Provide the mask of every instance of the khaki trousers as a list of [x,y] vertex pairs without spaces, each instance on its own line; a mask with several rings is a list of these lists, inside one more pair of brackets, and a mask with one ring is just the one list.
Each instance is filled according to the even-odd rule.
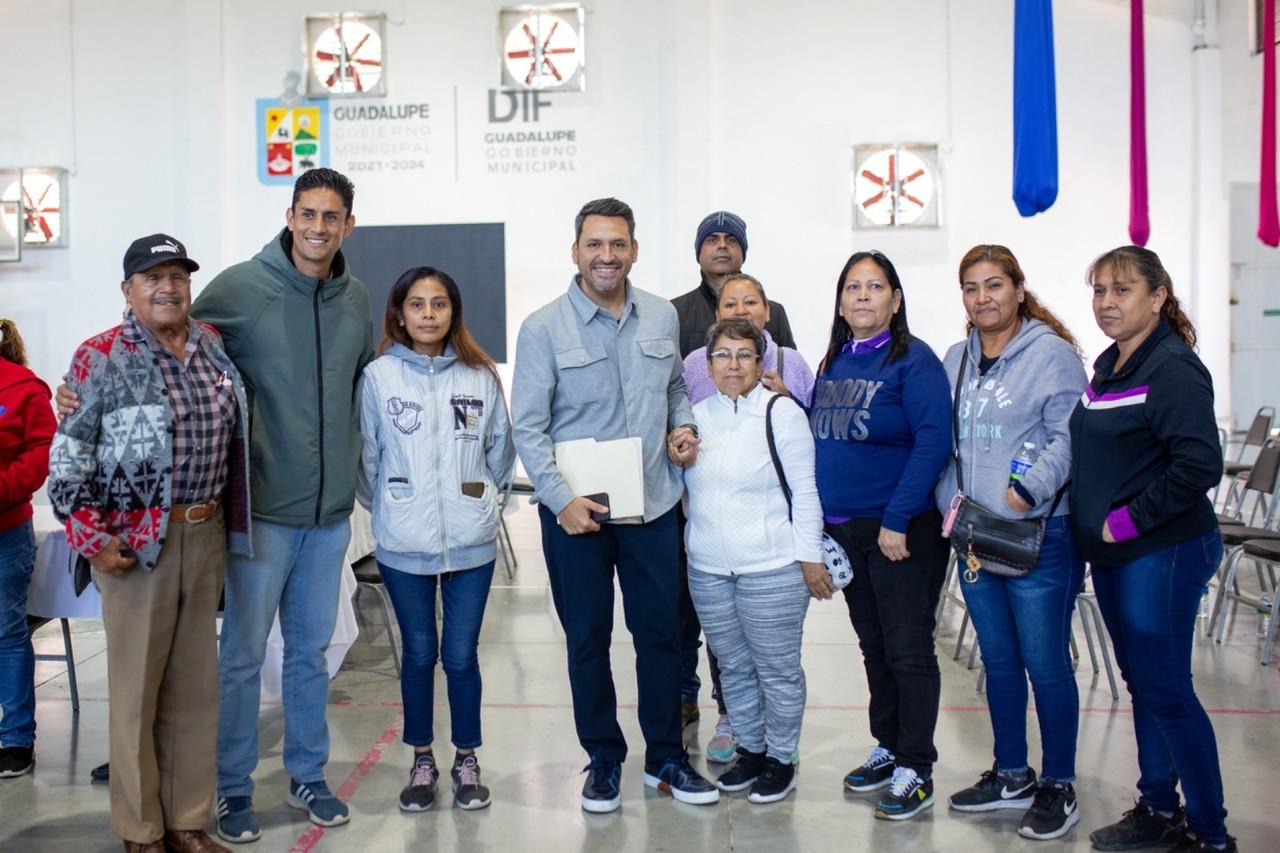
[[209,820],[214,792],[218,696],[217,611],[225,573],[226,538],[222,508],[204,524],[169,524],[155,569],[149,573],[136,566],[119,578],[94,572],[101,595],[108,661],[111,821],[113,831],[124,840],[146,843],[161,840],[166,829],[187,830],[204,829]]

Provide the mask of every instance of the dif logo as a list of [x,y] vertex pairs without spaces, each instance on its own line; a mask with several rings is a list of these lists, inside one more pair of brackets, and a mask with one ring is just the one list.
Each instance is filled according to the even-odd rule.
[[518,113],[522,122],[538,122],[540,109],[551,107],[551,101],[542,97],[542,93],[535,91],[518,91],[488,90],[488,119],[490,123],[502,123],[514,121]]

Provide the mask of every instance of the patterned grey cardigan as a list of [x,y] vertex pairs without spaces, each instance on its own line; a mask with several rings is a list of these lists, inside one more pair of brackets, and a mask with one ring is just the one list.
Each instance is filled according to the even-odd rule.
[[[170,509],[173,462],[173,412],[159,362],[143,340],[131,337],[125,326],[117,326],[82,343],[73,357],[68,384],[79,396],[80,408],[61,422],[50,451],[49,495],[58,518],[64,521],[71,549],[88,559],[99,553],[114,534],[137,554],[141,569],[153,570],[163,543]],[[221,338],[213,327],[199,323],[199,345],[208,358],[233,381],[238,410],[228,461],[230,468],[223,498],[230,552],[250,556],[250,522],[247,427],[248,409],[243,381],[221,344]],[[77,592],[87,578],[82,564],[77,571]]]

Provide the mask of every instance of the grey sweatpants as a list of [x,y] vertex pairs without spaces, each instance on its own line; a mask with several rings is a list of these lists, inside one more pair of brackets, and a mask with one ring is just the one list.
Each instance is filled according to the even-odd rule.
[[690,569],[689,576],[690,593],[709,645],[719,661],[722,695],[738,742],[744,750],[767,754],[783,763],[789,763],[798,743],[806,696],[806,684],[800,656],[803,625],[810,597],[799,563],[765,572],[723,576]]

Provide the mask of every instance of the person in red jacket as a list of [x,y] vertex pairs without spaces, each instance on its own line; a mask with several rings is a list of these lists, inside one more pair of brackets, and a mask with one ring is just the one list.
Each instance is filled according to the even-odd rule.
[[50,404],[51,390],[26,365],[25,347],[12,320],[0,319],[0,778],[20,776],[32,771],[35,731],[34,656],[26,621],[27,590],[33,571],[36,552],[32,522],[31,495],[43,485],[48,473],[49,447],[57,425]]

